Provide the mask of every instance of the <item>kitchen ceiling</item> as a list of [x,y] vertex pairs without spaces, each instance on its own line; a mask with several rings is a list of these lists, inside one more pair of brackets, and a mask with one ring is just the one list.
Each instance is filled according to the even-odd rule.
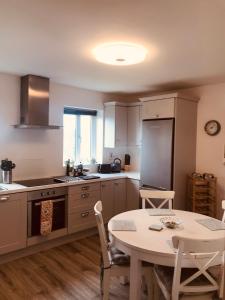
[[[23,75],[30,73],[50,77],[53,81],[75,86],[104,92],[123,93],[132,93],[150,91],[159,91],[225,81],[225,4],[224,0],[138,0],[63,0],[0,0],[0,71]],[[118,42],[117,41],[129,42],[143,45],[149,51],[146,60],[140,64],[128,66],[119,66],[105,65],[96,61],[91,50],[102,43]]]

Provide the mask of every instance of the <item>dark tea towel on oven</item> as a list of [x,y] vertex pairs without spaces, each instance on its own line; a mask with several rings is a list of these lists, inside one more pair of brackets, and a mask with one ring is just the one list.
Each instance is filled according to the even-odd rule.
[[45,236],[51,233],[52,229],[52,223],[53,209],[53,205],[52,200],[41,201],[41,207],[40,224],[40,231],[41,235]]

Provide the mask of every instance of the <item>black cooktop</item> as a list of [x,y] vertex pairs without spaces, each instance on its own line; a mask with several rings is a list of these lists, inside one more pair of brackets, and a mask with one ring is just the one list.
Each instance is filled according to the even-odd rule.
[[89,180],[96,179],[100,178],[100,176],[90,175],[86,175],[77,177],[67,176],[62,176],[47,178],[43,178],[27,180],[19,181],[18,181],[14,183],[20,184],[27,187],[43,186],[48,185],[62,183],[78,181],[83,180]]
[[38,178],[40,179],[35,179],[19,181],[15,182],[15,183],[23,185],[27,187],[41,186],[53,184],[59,183],[60,182],[56,182],[54,178]]

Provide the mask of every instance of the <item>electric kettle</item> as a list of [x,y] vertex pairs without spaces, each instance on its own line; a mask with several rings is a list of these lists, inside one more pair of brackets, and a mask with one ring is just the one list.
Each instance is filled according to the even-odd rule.
[[115,158],[112,164],[111,165],[111,172],[116,172],[114,173],[119,172],[117,173],[121,172],[121,160],[119,158]]

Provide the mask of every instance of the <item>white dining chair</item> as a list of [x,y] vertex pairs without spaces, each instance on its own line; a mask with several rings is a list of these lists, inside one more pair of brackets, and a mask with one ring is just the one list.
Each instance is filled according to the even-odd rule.
[[[99,235],[102,255],[101,274],[101,293],[103,296],[103,300],[109,300],[110,280],[111,277],[119,277],[123,276],[129,278],[130,272],[130,257],[119,250],[113,247],[111,243],[108,241],[104,225],[102,214],[102,202],[98,201],[94,206],[94,210],[96,218]],[[145,278],[145,282],[147,286],[148,300],[153,299],[153,279],[152,281],[153,273],[153,266],[147,263],[145,267],[143,264],[143,275]]]
[[[142,199],[142,208],[146,208],[146,203],[148,203],[149,204],[151,208],[161,208],[168,203],[168,208],[171,209],[172,209],[172,202],[174,198],[175,194],[175,192],[174,191],[170,191],[154,190],[141,189],[140,191],[140,195]],[[160,203],[157,205],[157,207],[155,202]],[[153,199],[157,199],[156,201],[152,201]]]
[[225,200],[222,200],[222,204],[223,214],[222,221],[225,222]]
[[[217,292],[220,298],[223,299],[224,279],[225,244],[225,239],[207,240],[201,240],[184,237],[173,236],[172,240],[174,246],[177,250],[175,264],[175,268],[169,267],[164,267],[158,265],[154,267],[154,271],[155,279],[159,286],[166,300],[178,300],[181,293],[185,295],[185,299],[190,299],[197,294],[205,293],[202,299],[207,299],[207,293],[218,291]],[[188,262],[195,268],[184,268],[184,262],[186,267]],[[218,262],[217,266],[213,266],[216,260]]]

